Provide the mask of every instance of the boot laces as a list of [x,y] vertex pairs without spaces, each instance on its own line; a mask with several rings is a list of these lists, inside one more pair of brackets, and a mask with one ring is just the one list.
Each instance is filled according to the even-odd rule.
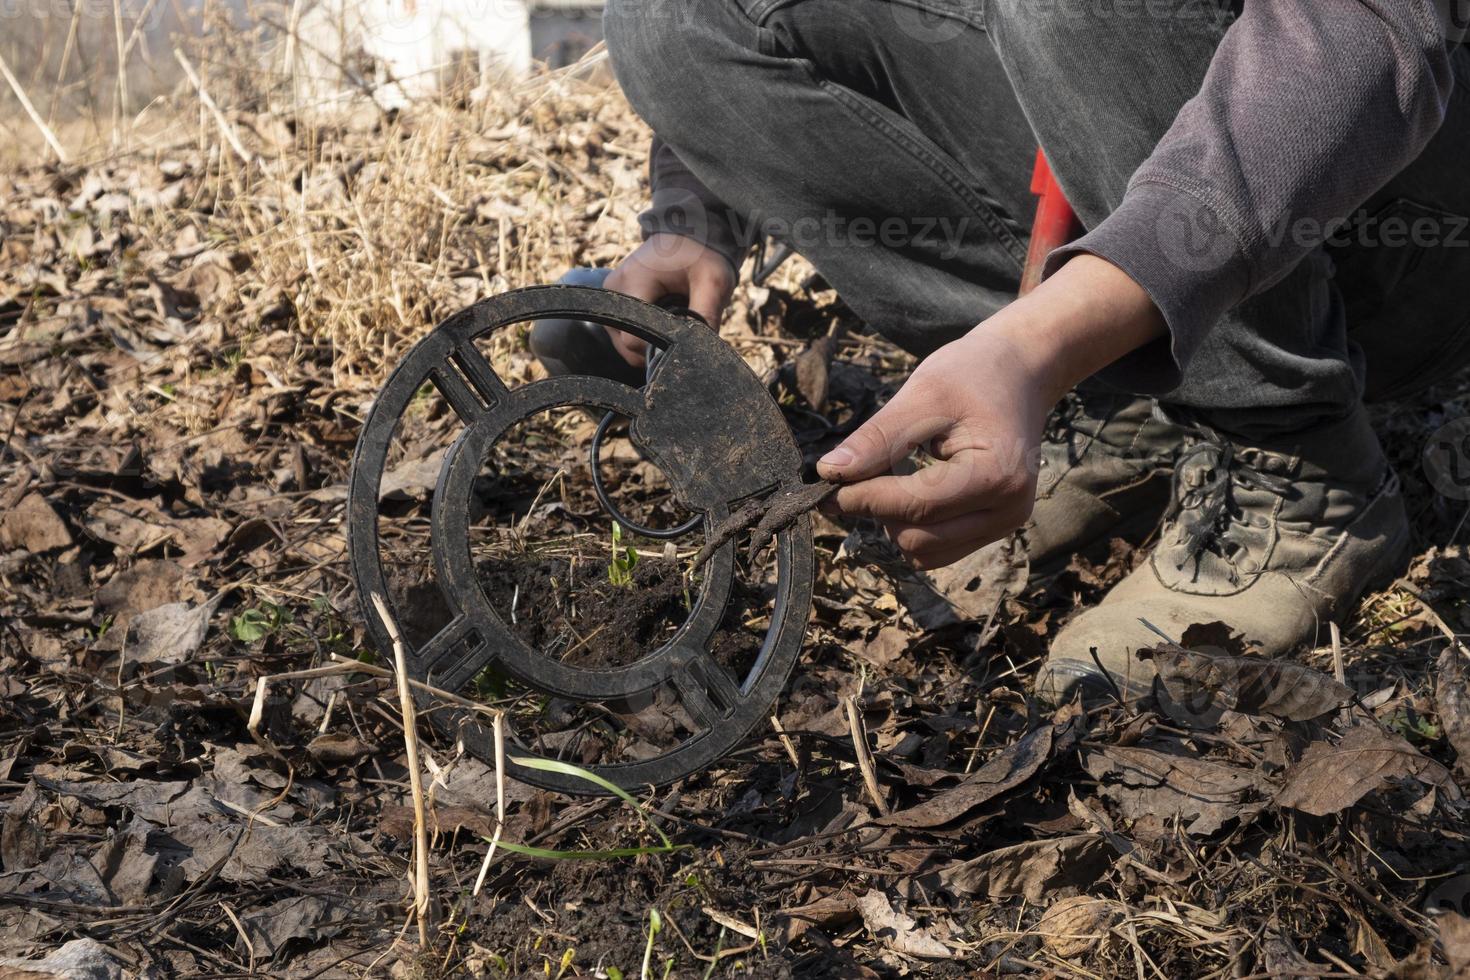
[[[1077,424],[1087,417],[1081,398],[1075,391],[1067,394],[1048,415],[1043,434],[1044,443],[1066,446],[1069,463],[1075,465],[1083,451],[1078,440],[1090,438],[1094,435]],[[1044,454],[1041,459],[1042,466],[1047,464]]]
[[[1201,559],[1208,552],[1225,561],[1231,583],[1238,584],[1237,558],[1245,549],[1230,546],[1229,531],[1236,525],[1249,526],[1250,519],[1236,499],[1235,489],[1265,491],[1284,498],[1293,495],[1293,484],[1288,478],[1264,472],[1241,458],[1232,442],[1209,432],[1205,437],[1182,451],[1174,469],[1170,517],[1176,520],[1181,532],[1182,555],[1176,567],[1182,571],[1192,559],[1197,580]],[[1203,483],[1191,487],[1185,475],[1192,468],[1203,473]]]

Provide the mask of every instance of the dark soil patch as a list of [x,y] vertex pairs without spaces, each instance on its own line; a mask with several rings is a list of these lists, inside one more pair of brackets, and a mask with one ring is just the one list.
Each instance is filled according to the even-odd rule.
[[[680,563],[644,555],[631,570],[632,583],[618,586],[609,580],[606,561],[592,558],[573,560],[562,558],[486,559],[478,565],[479,578],[496,611],[529,646],[572,666],[589,669],[623,667],[638,661],[664,643],[687,618],[693,603],[698,602],[698,582],[686,585]],[[737,579],[732,599],[709,651],[738,683],[749,671],[761,646],[761,635],[743,626],[743,620],[764,604],[762,590]]]
[[527,557],[523,559],[486,559],[478,565],[479,578],[496,611],[530,647],[573,666],[585,668],[623,667],[635,662],[653,649],[687,618],[686,594],[680,568],[659,558],[643,558],[632,568],[632,582],[620,586],[609,581],[607,560]]

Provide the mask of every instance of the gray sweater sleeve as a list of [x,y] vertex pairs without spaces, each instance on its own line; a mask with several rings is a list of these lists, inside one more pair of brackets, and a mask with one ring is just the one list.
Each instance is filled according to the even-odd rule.
[[708,246],[726,258],[737,275],[746,251],[753,244],[751,223],[740,218],[703,185],[679,158],[671,146],[655,135],[650,150],[650,182],[652,193],[651,205],[638,218],[644,239],[661,232],[692,238]]
[[1418,155],[1442,121],[1452,82],[1449,31],[1434,0],[1248,0],[1216,51],[1199,93],[1184,105],[1150,157],[1138,168],[1118,209],[1079,240],[1051,254],[1045,270],[1049,275],[1077,253],[1095,253],[1123,269],[1147,291],[1166,319],[1170,336],[1131,354],[1104,373],[1109,380],[1136,391],[1158,394],[1172,389],[1213,324],[1232,307],[1278,281],[1347,216]]

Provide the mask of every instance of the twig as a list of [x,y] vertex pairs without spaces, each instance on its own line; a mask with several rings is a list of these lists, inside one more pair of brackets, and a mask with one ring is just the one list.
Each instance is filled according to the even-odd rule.
[[1394,583],[1393,587],[1402,589],[1414,596],[1434,624],[1446,639],[1463,654],[1470,655],[1470,651],[1455,632],[1432,606],[1420,590],[1405,579],[1400,579]]
[[[995,704],[991,704],[971,751],[965,769],[965,774],[969,774],[972,770],[983,741],[987,733],[996,710]],[[977,703],[977,718],[978,716],[978,701]]]
[[866,734],[857,706],[857,698],[850,694],[845,700],[849,727],[860,770],[868,793],[880,815],[888,816],[889,810],[880,793],[876,778],[872,757],[867,745]]
[[801,766],[800,759],[794,745],[776,715],[772,713],[770,720],[773,728],[777,734],[793,764],[796,769],[800,770]]
[[505,820],[505,760],[503,730],[503,713],[496,713],[493,724],[493,737],[496,777],[496,806],[497,824],[478,875],[472,892],[472,896],[478,896],[482,888],[502,834]]
[[297,670],[262,676],[258,678],[252,706],[247,723],[247,731],[259,741],[259,727],[261,723],[268,687],[272,682],[295,679],[306,679],[349,672],[362,665],[355,661],[347,661],[320,667]]
[[221,133],[234,151],[244,163],[249,164],[253,158],[244,147],[237,133],[204,87],[201,79],[192,64],[179,48],[173,48],[173,53],[190,82],[195,88],[201,101],[213,116]]
[[283,825],[279,822],[266,816],[257,810],[252,810],[241,805],[219,797],[215,797],[215,802],[227,809],[260,824],[271,827],[279,827]]
[[221,901],[219,905],[236,929],[247,950],[248,956],[248,972],[254,975],[256,954],[253,943],[236,914],[227,902]]
[[[1346,680],[1340,628],[1336,621],[1331,621],[1329,626],[1335,678],[1338,683],[1346,687]],[[1351,723],[1351,707],[1345,705],[1339,711],[1339,717],[1344,728]]]
[[27,114],[62,164],[67,164],[71,161],[54,133],[42,118],[11,71],[3,56],[0,56],[0,70]]
[[113,10],[116,53],[116,92],[117,101],[115,106],[114,119],[115,125],[114,140],[118,139],[116,129],[121,129],[120,121],[127,116],[129,97],[126,67],[127,55],[122,16],[121,0],[113,0]]
[[[409,685],[442,700],[465,708],[482,712],[493,716],[498,713],[497,709],[492,708],[483,703],[468,699],[447,690],[430,685],[412,678],[408,678]],[[351,671],[359,671],[380,677],[394,678],[394,672],[373,664],[366,663],[338,653],[332,653],[331,658],[344,665]],[[273,675],[279,677],[289,675]]]
[[415,908],[421,948],[428,949],[429,880],[428,847],[425,805],[416,730],[416,710],[408,682],[405,647],[397,626],[380,594],[373,592],[371,599],[380,620],[392,641],[408,768],[415,815],[415,873],[412,880],[415,899]]

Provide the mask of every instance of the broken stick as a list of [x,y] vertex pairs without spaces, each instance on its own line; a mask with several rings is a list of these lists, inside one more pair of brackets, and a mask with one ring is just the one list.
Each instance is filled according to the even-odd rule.
[[773,539],[776,534],[819,505],[837,490],[841,484],[822,481],[810,484],[796,484],[781,488],[767,497],[750,501],[733,513],[715,529],[709,540],[695,557],[691,571],[700,568],[722,546],[743,531],[753,527],[749,544],[749,556],[754,557]]

